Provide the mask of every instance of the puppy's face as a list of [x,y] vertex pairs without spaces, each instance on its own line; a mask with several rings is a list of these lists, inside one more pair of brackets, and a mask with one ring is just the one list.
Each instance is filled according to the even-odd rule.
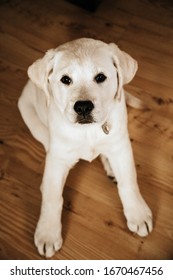
[[45,93],[47,100],[47,104],[49,104],[50,96],[52,93],[56,105],[64,116],[72,123],[88,124],[89,123],[104,123],[114,103],[113,101],[116,96],[120,99],[121,89],[124,84],[129,82],[134,76],[137,69],[137,62],[127,54],[123,52],[114,44],[107,44],[103,42],[91,39],[82,38],[65,44],[60,46],[56,49],[49,50],[42,59],[38,60],[29,67],[28,74],[31,80]]
[[50,85],[56,104],[61,112],[72,122],[83,124],[97,122],[103,122],[106,118],[110,109],[112,102],[115,97],[117,90],[117,72],[110,55],[109,56],[104,48],[91,48],[90,50],[83,48],[79,51],[78,49],[74,54],[74,49],[70,50],[60,51],[55,58],[55,62],[53,71],[49,78]]

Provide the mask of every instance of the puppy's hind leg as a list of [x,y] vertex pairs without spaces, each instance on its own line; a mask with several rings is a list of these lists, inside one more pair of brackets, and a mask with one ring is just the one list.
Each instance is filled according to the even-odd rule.
[[24,121],[28,127],[33,136],[37,140],[42,143],[46,151],[48,151],[49,145],[49,133],[47,128],[41,121],[38,116],[33,104],[29,103],[31,102],[26,102],[26,99],[25,101],[24,96],[21,96],[18,102],[18,106],[21,114]]
[[100,159],[102,163],[104,168],[107,175],[113,182],[117,183],[114,172],[113,171],[109,162],[108,158],[106,156],[102,155],[100,155]]

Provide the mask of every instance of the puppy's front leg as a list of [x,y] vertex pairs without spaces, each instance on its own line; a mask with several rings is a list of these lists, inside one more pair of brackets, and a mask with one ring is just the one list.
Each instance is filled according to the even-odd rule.
[[54,253],[61,248],[62,244],[61,227],[61,217],[63,202],[62,194],[65,181],[69,171],[70,167],[66,164],[65,160],[61,160],[53,151],[47,153],[44,174],[41,187],[42,195],[42,201],[41,212],[39,220],[36,228],[35,235],[34,240],[35,238],[35,244],[40,254],[45,256],[49,258],[49,257],[53,256]]
[[141,236],[145,236],[149,234],[152,230],[152,215],[151,211],[141,195],[138,186],[135,166],[133,156],[131,145],[128,135],[126,135],[114,149],[108,156],[109,161],[116,177],[118,184],[118,189],[119,193],[123,206],[125,216],[127,220],[127,225],[130,231],[134,232]]

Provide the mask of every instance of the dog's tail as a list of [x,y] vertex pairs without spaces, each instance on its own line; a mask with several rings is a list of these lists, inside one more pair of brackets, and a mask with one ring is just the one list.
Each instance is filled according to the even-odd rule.
[[128,105],[134,108],[139,109],[147,109],[147,107],[145,103],[143,101],[136,97],[131,94],[125,90],[125,97],[127,105]]

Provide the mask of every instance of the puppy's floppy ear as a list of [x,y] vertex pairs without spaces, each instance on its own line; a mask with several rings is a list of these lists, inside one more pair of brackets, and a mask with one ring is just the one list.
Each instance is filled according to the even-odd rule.
[[43,58],[36,60],[28,69],[28,75],[29,77],[36,86],[41,89],[45,92],[47,98],[47,102],[49,102],[49,98],[48,82],[48,78],[49,74],[53,68],[54,57],[55,55],[55,50],[53,49],[49,49],[51,50],[47,51]]
[[121,99],[121,93],[123,85],[129,83],[133,78],[134,77],[138,67],[137,61],[125,52],[120,50],[116,44],[112,43],[110,43],[109,46],[110,46],[113,57],[113,61],[118,73],[118,86],[117,95],[119,102]]

